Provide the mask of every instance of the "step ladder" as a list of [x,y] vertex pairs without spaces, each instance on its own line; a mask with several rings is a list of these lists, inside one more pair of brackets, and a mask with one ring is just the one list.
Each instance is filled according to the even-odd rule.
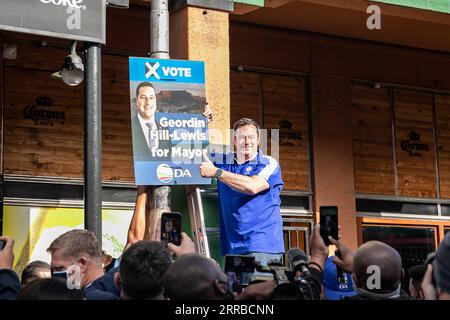
[[201,193],[201,189],[197,186],[192,186],[188,185],[186,188],[187,199],[193,237],[193,240],[195,245],[196,251],[200,254],[209,258],[211,257],[206,228]]

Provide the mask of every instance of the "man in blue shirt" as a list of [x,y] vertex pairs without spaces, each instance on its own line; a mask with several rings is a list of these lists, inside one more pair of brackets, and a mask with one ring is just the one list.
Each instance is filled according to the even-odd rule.
[[203,177],[217,177],[220,210],[221,230],[221,242],[222,254],[250,254],[255,256],[255,260],[264,265],[272,261],[281,261],[284,246],[280,208],[280,195],[283,185],[280,166],[275,159],[262,153],[258,148],[260,140],[258,123],[252,119],[244,118],[237,121],[234,125],[234,141],[235,153],[223,155],[213,155],[213,162],[209,161],[202,163],[200,167],[200,172]]

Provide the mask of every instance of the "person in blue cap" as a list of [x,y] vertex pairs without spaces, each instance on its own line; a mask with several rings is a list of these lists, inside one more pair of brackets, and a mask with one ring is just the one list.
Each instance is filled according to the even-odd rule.
[[339,281],[337,272],[337,268],[333,261],[334,255],[327,258],[324,266],[323,277],[323,291],[324,299],[329,300],[340,300],[348,296],[354,296],[357,294],[353,287],[352,279],[350,273],[343,272],[342,276],[341,281]]

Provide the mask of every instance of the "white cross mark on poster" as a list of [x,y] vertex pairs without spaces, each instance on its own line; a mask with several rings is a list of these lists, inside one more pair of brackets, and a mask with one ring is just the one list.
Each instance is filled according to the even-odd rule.
[[160,79],[160,77],[158,73],[156,71],[159,67],[160,66],[159,62],[157,62],[152,66],[149,62],[145,62],[146,70],[147,71],[145,77],[148,78],[153,75],[156,77],[154,78]]

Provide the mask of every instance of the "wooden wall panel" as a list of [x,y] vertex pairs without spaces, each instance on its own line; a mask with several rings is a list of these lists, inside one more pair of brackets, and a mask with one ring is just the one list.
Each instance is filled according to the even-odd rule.
[[[60,68],[64,56],[68,54],[68,49],[41,48],[22,43],[19,47],[17,60],[8,60],[5,72],[5,136],[4,169],[6,174],[18,174],[36,176],[49,176],[75,178],[83,178],[84,126],[84,86],[68,87],[63,82],[50,78],[50,74]],[[128,70],[128,58],[103,54],[102,62],[102,132],[103,180],[134,181],[131,134]],[[52,125],[40,125],[24,116],[25,106],[34,106],[40,110],[64,112],[65,117],[64,121],[54,121]],[[42,96],[53,99],[53,106],[39,106],[35,99]]]
[[441,198],[450,198],[450,96],[444,95],[436,95],[435,98],[436,126],[437,141],[439,162],[440,188]]
[[[398,186],[398,196],[424,197],[436,198],[436,177],[433,120],[433,98],[432,94],[394,89],[395,117],[396,152],[397,160]],[[404,148],[407,143],[409,148]]]
[[[57,62],[50,59],[51,49],[38,50],[34,47],[22,45],[18,49],[18,59],[8,61],[5,71],[5,141],[4,168],[6,174],[17,174],[39,176],[52,176],[76,178],[81,178],[83,173],[83,87],[68,87],[61,81],[51,79],[50,74],[59,68],[61,60]],[[53,121],[49,119],[38,120],[38,125],[35,120],[27,118],[24,113],[27,106],[36,110],[64,113],[64,119]],[[54,101],[52,106],[39,105],[36,100],[39,97],[47,97]],[[57,56],[58,50],[54,50]]]
[[230,126],[232,127],[235,121],[245,117],[254,119],[260,123],[260,75],[252,72],[244,72],[230,71],[230,95],[231,113]]
[[355,189],[356,193],[372,194],[395,195],[392,143],[389,90],[384,88],[376,89],[366,86],[354,85],[352,89],[352,121],[354,172],[355,180]]
[[102,55],[102,84],[103,112],[102,116],[103,126],[102,138],[103,138],[102,148],[103,160],[103,179],[107,180],[134,181],[134,172],[131,133],[129,80],[128,69],[128,57],[124,57],[107,55]]
[[[309,168],[308,163],[309,159],[308,148],[308,121],[307,102],[305,96],[305,80],[292,77],[269,75],[263,75],[264,129],[280,129],[279,161],[281,166],[283,179],[285,184],[284,188],[294,190],[309,191]],[[268,152],[270,155],[270,138],[268,138]],[[287,138],[288,134],[291,137],[296,138]]]
[[[286,133],[295,134],[302,139],[284,139],[285,145],[280,145],[279,152],[282,174],[285,185],[285,189],[309,191],[308,145],[307,106],[305,95],[305,80],[286,76],[277,76],[245,71],[241,72],[231,71],[230,75],[231,79],[231,124],[243,117],[249,117],[259,121],[263,117],[262,129],[280,129],[280,121],[286,120],[290,122],[291,129],[281,129]],[[268,154],[270,154],[270,136],[267,135]],[[264,114],[261,114],[261,98],[263,105]],[[264,144],[264,138],[261,143]]]

